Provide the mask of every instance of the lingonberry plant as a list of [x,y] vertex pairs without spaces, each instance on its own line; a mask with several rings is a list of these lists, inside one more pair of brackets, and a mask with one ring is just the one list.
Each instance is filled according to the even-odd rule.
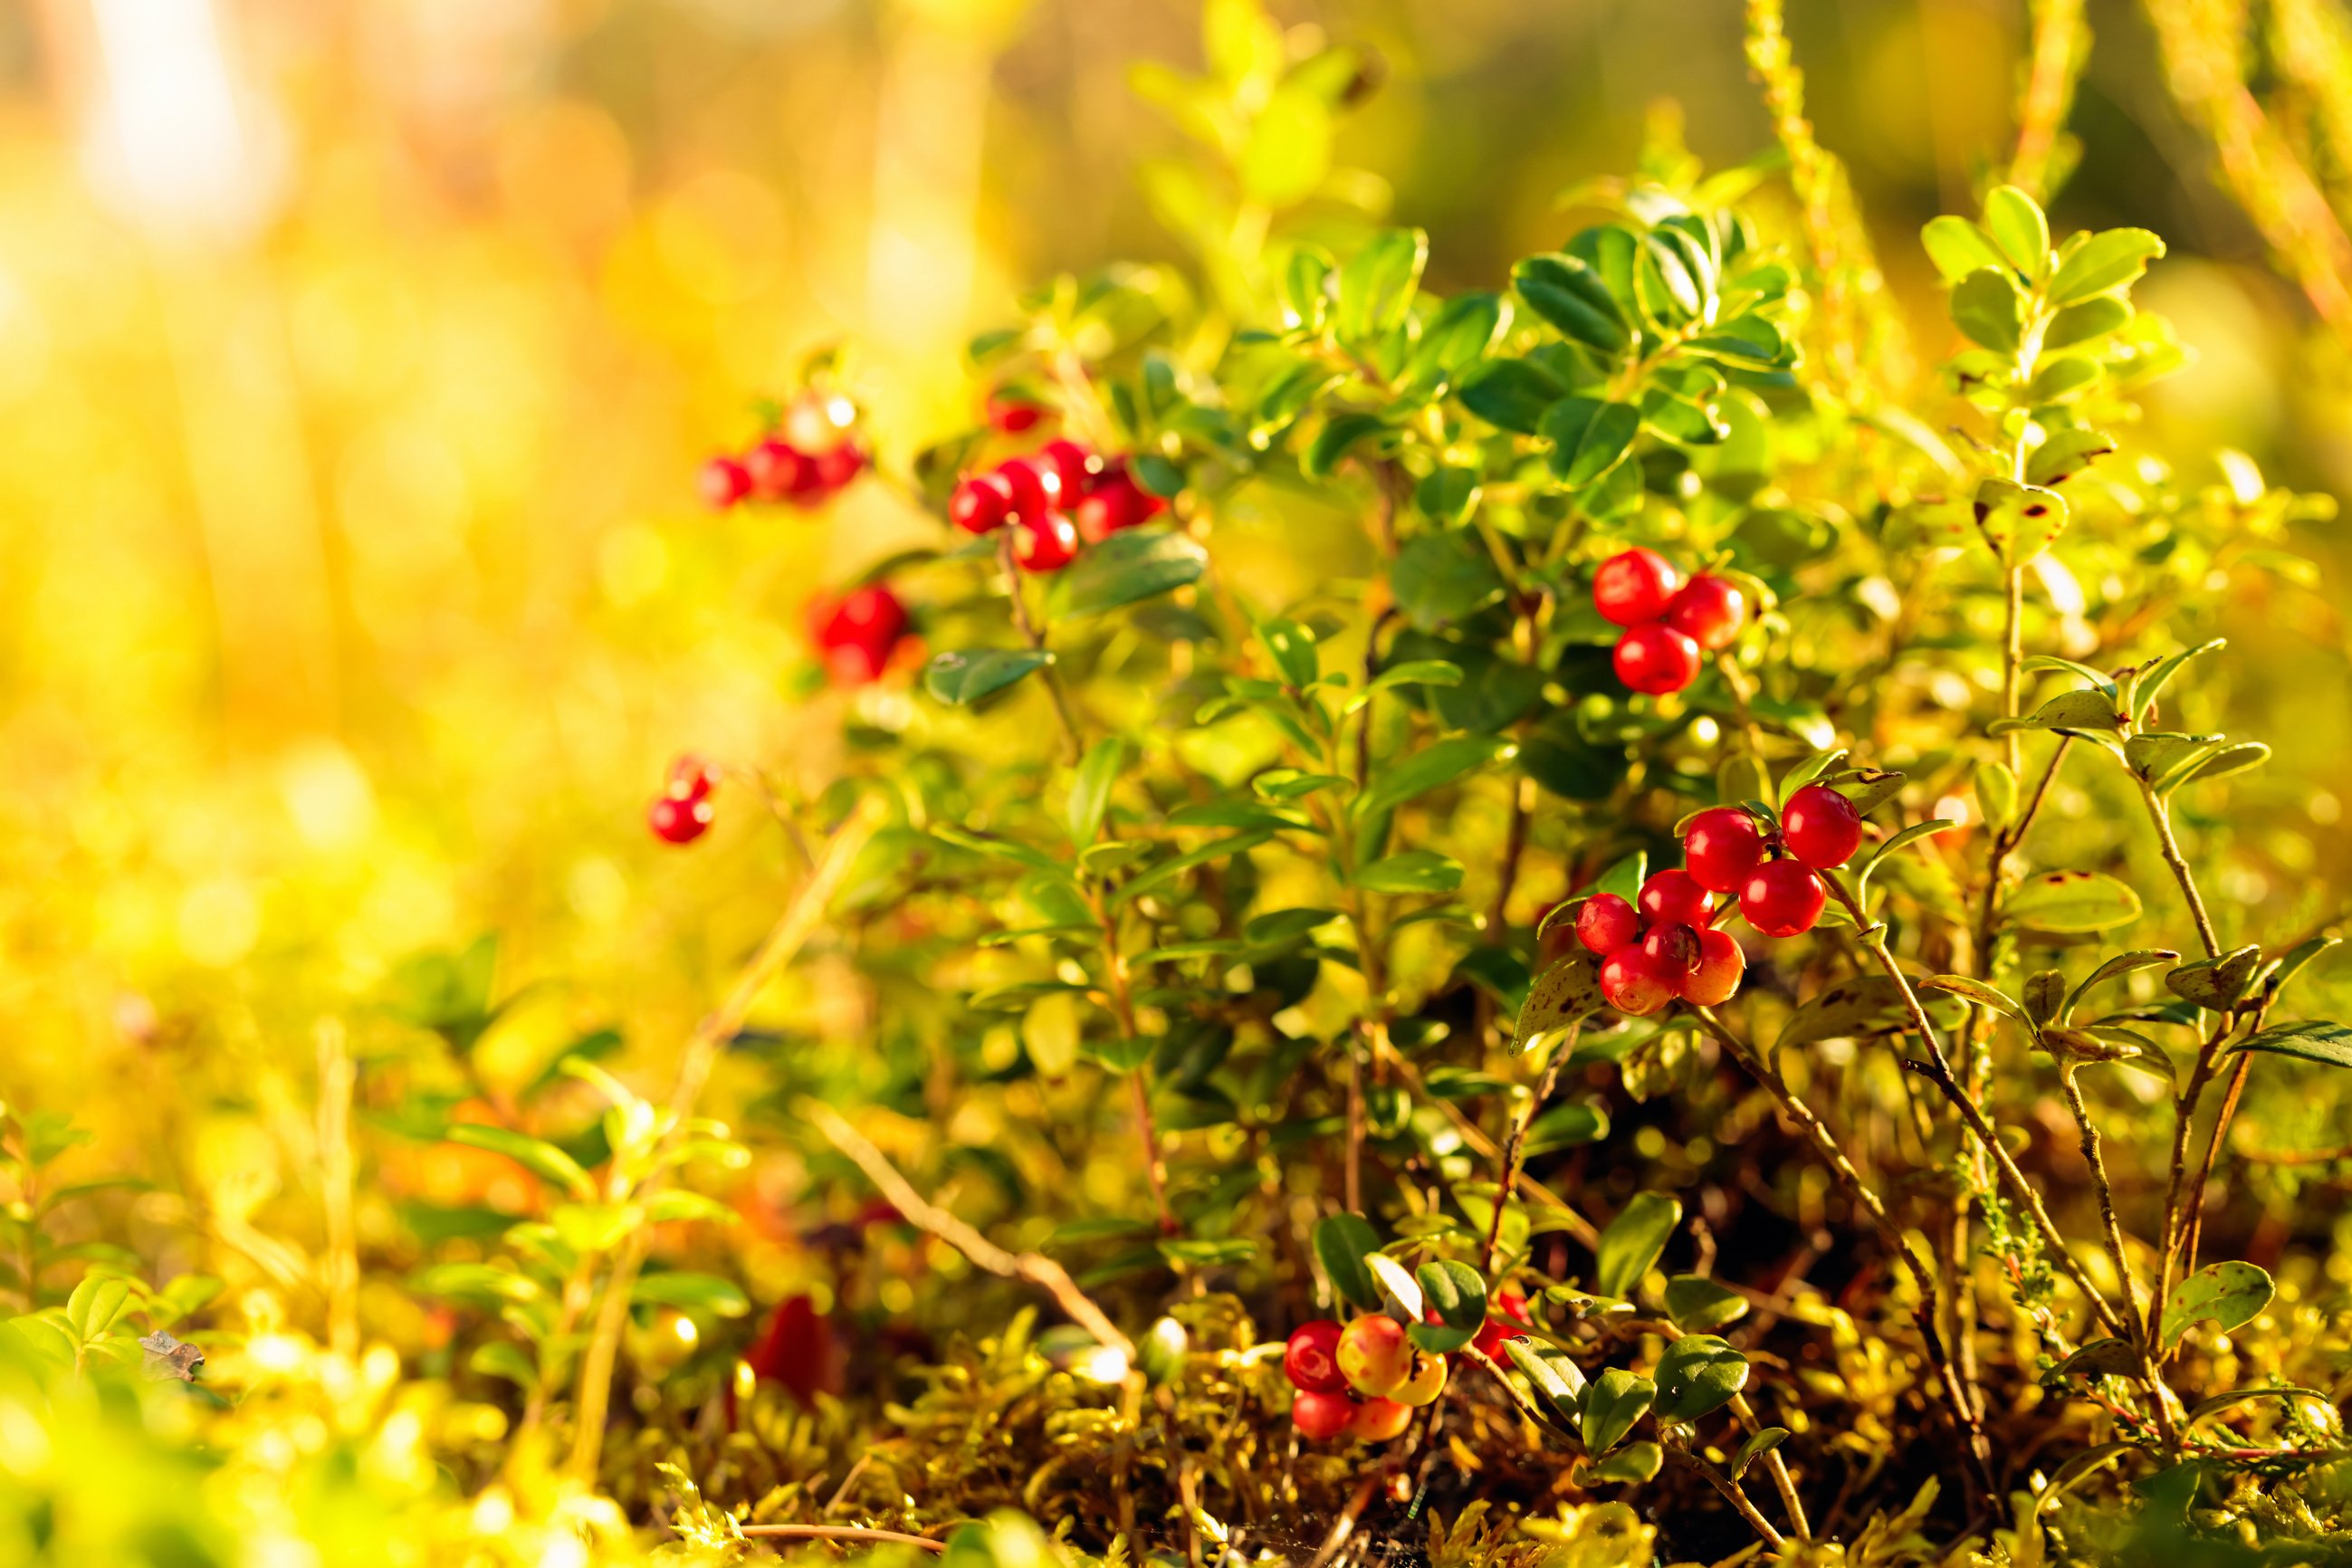
[[[1882,1532],[2001,1513],[2011,1561],[2040,1561],[2046,1523],[2108,1463],[2139,1468],[2141,1502],[2067,1528],[2102,1550],[2193,1531],[2192,1496],[2237,1506],[2345,1452],[2317,1344],[2290,1344],[2250,1383],[2227,1338],[2273,1308],[2273,1279],[2205,1236],[2231,1117],[2258,1058],[2352,1067],[2352,1029],[2295,1014],[2287,986],[2335,938],[2254,939],[2209,903],[2175,804],[2213,810],[2266,749],[2188,727],[2219,719],[2183,676],[2219,651],[2184,585],[2251,520],[2312,510],[2234,466],[2222,500],[2119,456],[2137,387],[2179,358],[2166,327],[2130,299],[2162,243],[2141,229],[2052,236],[2041,207],[2011,186],[1925,232],[1962,339],[1934,402],[1864,399],[1815,367],[1822,258],[1793,251],[1729,198],[1748,185],[1661,155],[1608,216],[1514,268],[1508,291],[1431,292],[1419,231],[1369,231],[1343,257],[1302,241],[1248,257],[1203,309],[1157,268],[1057,281],[971,351],[987,416],[911,465],[940,541],[877,567],[819,626],[817,647],[845,681],[890,679],[889,647],[920,631],[920,704],[859,709],[860,779],[892,819],[860,856],[846,914],[884,1031],[950,1073],[1013,1073],[1035,1083],[1048,1142],[1090,1135],[1122,1100],[1135,1181],[1065,1218],[1038,1272],[1074,1315],[1230,1290],[1277,1331],[1263,1344],[1193,1310],[1162,1325],[1190,1357],[1143,1354],[1137,1376],[1171,1384],[1277,1360],[1284,1378],[1235,1385],[1309,1445],[1345,1450],[1402,1498],[1500,1491],[1689,1486],[1773,1551],[1826,1539],[1868,1494]],[[2120,823],[2090,863],[2045,863],[2029,840],[2062,795],[2132,801],[2172,887],[2158,896]],[[1797,1219],[1853,1253],[1843,1308],[1795,1308],[1793,1275],[1743,1236]],[[1279,1489],[1244,1458],[1175,1484],[1200,1521],[1262,1517]],[[2169,1102],[2168,1142],[2118,1173],[2108,1139],[2145,1150],[2146,1094],[2091,1067],[2129,1068]],[[685,763],[655,809],[663,837],[700,833],[707,775]],[[2020,1134],[2048,1085],[2078,1130],[2074,1170]],[[1736,1200],[1720,1176],[1757,1140],[1776,1152]],[[1867,1389],[1892,1391],[1894,1435],[1860,1436]],[[1671,1155],[1656,1107],[1678,1099],[1685,1139]],[[1611,1131],[1611,1105],[1644,1121],[1628,1153]],[[2182,951],[2132,944],[2177,914]],[[1231,1454],[1281,1453],[1285,1438],[1261,1427]],[[1894,1440],[1892,1469],[1849,1447]]]

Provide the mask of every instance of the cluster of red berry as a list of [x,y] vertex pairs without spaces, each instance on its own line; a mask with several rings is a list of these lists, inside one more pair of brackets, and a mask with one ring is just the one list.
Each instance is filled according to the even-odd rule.
[[651,804],[647,815],[648,826],[656,837],[674,846],[690,843],[708,830],[716,816],[712,797],[719,780],[716,772],[700,759],[689,754],[677,757],[671,769],[663,793]]
[[862,685],[879,679],[909,628],[909,615],[902,601],[886,585],[876,584],[858,587],[838,595],[821,595],[811,603],[808,612],[810,637],[835,679],[844,685]]
[[[1294,1389],[1291,1417],[1301,1436],[1315,1441],[1344,1436],[1363,1441],[1386,1441],[1403,1433],[1413,1409],[1432,1404],[1444,1391],[1449,1376],[1449,1358],[1413,1345],[1402,1323],[1386,1314],[1366,1313],[1343,1325],[1333,1320],[1316,1320],[1301,1326],[1286,1342],[1283,1370]],[[1531,1328],[1526,1298],[1507,1289],[1495,1293],[1487,1317],[1471,1343],[1489,1359],[1501,1357],[1503,1342]]]
[[[1602,960],[1599,985],[1612,1006],[1634,1016],[1653,1013],[1675,998],[1707,1006],[1726,1001],[1738,990],[1746,963],[1739,946],[1712,922],[1735,908],[1752,928],[1768,939],[1797,936],[1813,928],[1827,900],[1819,872],[1845,864],[1860,846],[1861,816],[1848,797],[1826,784],[1810,784],[1797,790],[1782,808],[1778,832],[1768,832],[1747,809],[1727,805],[1699,812],[1685,831],[1685,868],[1662,870],[1644,880],[1634,905],[1609,892],[1589,898],[1576,914],[1576,939]],[[1724,905],[1714,907],[1711,895],[1727,895]]]
[[1166,503],[1137,484],[1123,459],[1107,459],[1076,442],[1063,437],[1048,443],[1031,455],[1008,459],[991,471],[963,476],[950,500],[950,518],[959,527],[978,536],[1010,526],[1014,561],[1029,573],[1051,573],[1066,566],[1086,544],[1098,543],[1113,533],[1140,524],[1163,510]]
[[1689,685],[1698,673],[1701,651],[1724,648],[1738,635],[1748,613],[1745,595],[1722,577],[1701,572],[1685,583],[1673,564],[1653,551],[1635,547],[1610,558],[1596,570],[1592,584],[1593,605],[1605,620],[1624,628],[1614,647],[1613,664],[1620,679],[1633,691],[1654,695],[1679,691]]
[[811,394],[794,402],[785,414],[782,429],[762,437],[740,456],[719,456],[708,459],[699,473],[699,489],[704,500],[714,509],[725,510],[746,501],[782,503],[807,509],[822,503],[856,478],[866,468],[867,455],[852,432],[856,410],[845,398]]

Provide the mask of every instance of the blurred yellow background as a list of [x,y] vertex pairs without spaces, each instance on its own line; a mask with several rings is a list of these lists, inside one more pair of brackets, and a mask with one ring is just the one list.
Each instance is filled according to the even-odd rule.
[[[1192,0],[38,0],[0,11],[0,1095],[173,1094],[194,1065],[308,1060],[310,1023],[411,951],[502,931],[504,984],[563,976],[583,1018],[688,1016],[776,885],[744,866],[783,851],[745,822],[688,858],[651,843],[639,815],[672,752],[801,761],[832,721],[789,699],[805,594],[925,525],[876,483],[822,514],[710,519],[693,500],[696,462],[752,429],[754,405],[810,348],[845,339],[886,468],[973,415],[959,347],[1029,279],[1120,255],[1173,256],[1138,172],[1180,139],[1128,86],[1136,58],[1197,65],[1200,19]],[[1654,100],[1676,98],[1695,152],[1727,163],[1769,144],[1731,0],[1280,0],[1284,23],[1376,47],[1387,80],[1340,134],[1353,199],[1431,229],[1434,287],[1494,286],[1512,257],[1562,238],[1559,191],[1631,165]],[[2201,355],[2158,400],[2168,435],[2242,446],[2284,482],[2340,489],[2352,480],[2340,365],[2172,105],[2138,10],[2091,5],[2097,47],[2074,121],[2082,163],[2054,205],[2060,226],[2145,223],[2175,244],[2144,293]],[[2006,154],[2028,20],[2021,0],[1819,0],[1789,7],[1823,142],[1847,158],[1897,290],[1927,309],[1933,282],[1911,237]],[[2310,778],[2346,721],[2332,710],[2282,742],[2282,778]],[[2250,649],[2288,658],[2311,628],[2254,625]]]

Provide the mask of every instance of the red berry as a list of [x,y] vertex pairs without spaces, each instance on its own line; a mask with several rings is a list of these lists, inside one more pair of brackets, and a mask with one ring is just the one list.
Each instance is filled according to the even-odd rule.
[[1685,868],[1696,881],[1711,892],[1736,893],[1754,868],[1762,862],[1766,850],[1765,837],[1752,816],[1740,808],[1726,806],[1701,811],[1692,821],[1684,839]]
[[1068,518],[1059,510],[1048,510],[1035,517],[1023,517],[1015,521],[1013,540],[1014,559],[1023,570],[1033,573],[1050,573],[1059,571],[1076,558],[1082,542]]
[[1699,928],[1709,924],[1711,907],[1707,890],[1685,869],[1668,868],[1652,874],[1643,884],[1638,896],[1639,911],[1645,924],[1672,923]]
[[1081,534],[1089,542],[1099,542],[1111,533],[1141,524],[1157,512],[1160,502],[1141,489],[1123,468],[1104,476],[1076,504],[1072,516]]
[[890,654],[908,628],[908,619],[905,607],[888,588],[877,584],[856,589],[835,601],[821,601],[812,608],[812,636],[837,679],[850,685],[875,680],[887,666]]
[[1643,548],[1625,551],[1602,563],[1595,571],[1592,585],[1593,604],[1602,617],[1623,627],[1655,620],[1664,613],[1680,583],[1678,572],[1663,556]]
[[1284,1359],[1285,1373],[1296,1389],[1320,1394],[1347,1394],[1348,1384],[1337,1363],[1336,1352],[1342,1328],[1335,1320],[1317,1320],[1302,1325],[1288,1340]]
[[1104,471],[1103,460],[1097,454],[1076,442],[1065,437],[1045,444],[1035,455],[1035,458],[1051,468],[1059,480],[1059,498],[1066,508],[1087,491]]
[[1807,784],[1793,794],[1782,809],[1782,838],[1792,857],[1816,870],[1843,865],[1858,848],[1862,834],[1861,816],[1848,798],[1825,784]]
[[828,493],[844,488],[864,471],[868,460],[866,452],[854,441],[843,441],[821,452],[815,459],[818,488]]
[[1735,639],[1745,622],[1747,611],[1745,595],[1726,579],[1702,573],[1689,580],[1670,600],[1663,616],[1667,625],[1696,641],[1703,649],[1720,649]]
[[731,508],[751,494],[753,487],[750,473],[742,463],[731,458],[717,457],[706,462],[698,472],[698,484],[702,500],[715,510]]
[[1795,860],[1784,859],[1767,862],[1752,873],[1740,892],[1739,911],[1751,926],[1764,936],[1779,938],[1799,935],[1813,927],[1825,903],[1825,893],[1819,879],[1812,871]]
[[1603,956],[1637,939],[1641,921],[1633,905],[1616,894],[1599,893],[1587,900],[1579,911],[1575,924],[1577,939],[1591,952]]
[[992,426],[1002,433],[1014,435],[1024,433],[1037,425],[1044,416],[1045,410],[1036,403],[1026,398],[1004,393],[995,393],[987,399],[986,417]]
[[1677,923],[1661,923],[1651,926],[1644,933],[1640,943],[1643,953],[1661,973],[1674,978],[1678,987],[1697,968],[1701,952],[1698,935],[1692,927]]
[[1373,1442],[1390,1441],[1402,1435],[1411,1424],[1413,1407],[1387,1397],[1371,1397],[1355,1407],[1349,1435],[1361,1441]]
[[1500,1360],[1504,1355],[1503,1343],[1531,1330],[1532,1323],[1528,1299],[1517,1291],[1506,1288],[1496,1290],[1489,1300],[1488,1314],[1473,1341],[1473,1347],[1491,1359]]
[[1301,1436],[1312,1441],[1324,1441],[1338,1437],[1348,1431],[1357,1413],[1357,1405],[1344,1394],[1318,1391],[1301,1390],[1294,1394],[1290,1415]]
[[1335,1359],[1348,1384],[1359,1394],[1370,1398],[1389,1395],[1404,1384],[1413,1369],[1414,1349],[1398,1321],[1381,1314],[1369,1313],[1358,1316],[1344,1327],[1337,1342]]
[[1699,957],[1696,969],[1681,983],[1680,993],[1685,1001],[1702,1005],[1716,1005],[1729,999],[1737,992],[1744,973],[1745,955],[1736,942],[1726,931],[1711,929],[1698,932]]
[[975,535],[985,534],[1003,525],[1012,514],[1014,500],[1011,485],[999,474],[984,474],[964,478],[952,494],[949,507],[950,517],[956,526]]
[[1635,626],[1622,633],[1613,650],[1612,664],[1621,681],[1632,691],[1655,696],[1678,691],[1688,686],[1697,674],[1700,658],[1698,645],[1686,636],[1658,621]]
[[1011,489],[1012,500],[1010,514],[1013,521],[1030,521],[1041,518],[1058,504],[1060,494],[1060,475],[1051,465],[1033,458],[1009,459],[995,470]]
[[648,826],[656,837],[674,845],[684,845],[698,837],[709,828],[715,816],[714,807],[707,796],[683,800],[665,794],[654,801],[647,812]]
[[686,753],[674,760],[664,792],[671,798],[689,802],[706,797],[715,789],[718,780],[715,771],[700,758]]
[[1612,1007],[1630,1016],[1645,1016],[1659,1010],[1675,997],[1680,977],[1664,972],[1639,943],[1627,943],[1606,957],[1600,971],[1600,986],[1603,995]]
[[770,437],[756,444],[743,458],[757,498],[769,501],[796,500],[814,491],[821,486],[815,459],[780,438]]

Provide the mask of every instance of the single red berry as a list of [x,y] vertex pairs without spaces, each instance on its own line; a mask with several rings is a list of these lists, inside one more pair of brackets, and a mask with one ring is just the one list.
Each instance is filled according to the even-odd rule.
[[1013,507],[1013,493],[1011,486],[999,473],[966,477],[951,495],[949,507],[950,520],[961,530],[976,535],[989,533],[1008,521]]
[[1663,616],[1668,626],[1695,640],[1703,649],[1720,649],[1734,640],[1746,621],[1747,601],[1741,591],[1725,579],[1702,573],[1690,579],[1670,600]]
[[1578,912],[1575,926],[1577,938],[1591,952],[1603,956],[1638,939],[1641,921],[1633,905],[1620,896],[1610,893],[1599,893],[1587,900]]
[[813,1405],[819,1392],[836,1394],[842,1392],[842,1358],[837,1354],[829,1320],[807,1295],[795,1295],[779,1303],[761,1336],[743,1358],[761,1384],[780,1384],[804,1405]]
[[1684,869],[1669,868],[1652,874],[1643,881],[1638,895],[1639,910],[1645,924],[1672,923],[1699,928],[1708,925],[1712,909],[1707,889]]
[[1349,1387],[1335,1358],[1342,1325],[1332,1320],[1315,1320],[1301,1326],[1288,1340],[1284,1359],[1284,1372],[1295,1388],[1307,1392],[1345,1394]]
[[908,628],[908,617],[904,605],[887,587],[873,584],[851,591],[836,601],[821,601],[812,608],[812,636],[835,677],[846,684],[861,684],[877,679],[887,666],[891,653]]
[[1293,1423],[1301,1436],[1313,1441],[1324,1441],[1339,1437],[1348,1431],[1356,1415],[1357,1406],[1346,1394],[1318,1391],[1301,1390],[1295,1394],[1291,1408]]
[[1724,806],[1702,811],[1693,819],[1684,837],[1685,868],[1696,882],[1710,892],[1737,893],[1754,868],[1762,862],[1766,852],[1765,838],[1754,817],[1738,807]]
[[1083,445],[1065,437],[1046,443],[1035,455],[1035,459],[1050,467],[1059,479],[1059,499],[1066,508],[1088,491],[1105,471],[1104,459]]
[[1814,872],[1793,859],[1769,860],[1753,872],[1740,892],[1739,910],[1749,925],[1766,937],[1793,937],[1811,929],[1825,905],[1826,894]]
[[689,802],[706,797],[713,792],[718,782],[716,771],[701,759],[691,754],[684,754],[675,760],[669,772],[665,792],[671,798]]
[[682,800],[667,794],[654,800],[647,812],[648,826],[656,837],[669,844],[685,845],[700,837],[710,826],[715,815],[714,806],[707,796]]
[[1692,927],[1678,923],[1658,923],[1649,927],[1641,939],[1641,946],[1644,954],[1661,973],[1674,978],[1678,987],[1698,966],[1701,950],[1697,933]]
[[1045,411],[1037,402],[1012,394],[1001,392],[991,395],[986,403],[986,416],[989,424],[999,432],[1010,435],[1023,434],[1034,427],[1044,416]]
[[1060,497],[1059,474],[1051,465],[1034,458],[1013,458],[1000,465],[995,471],[1010,488],[1012,498],[1010,515],[1013,521],[1031,521],[1041,518],[1057,506]]
[[1335,1352],[1336,1362],[1350,1388],[1366,1398],[1388,1396],[1403,1384],[1412,1372],[1414,1350],[1402,1325],[1394,1319],[1380,1313],[1363,1313],[1349,1321],[1341,1331]]
[[744,464],[734,458],[721,456],[710,458],[702,466],[698,477],[698,486],[703,500],[714,510],[725,510],[741,501],[751,494],[753,487],[751,476]]
[[1608,955],[1601,968],[1599,981],[1601,993],[1611,1005],[1625,1015],[1639,1016],[1654,1013],[1674,999],[1680,976],[1670,974],[1660,968],[1639,942],[1625,944]]
[[1505,1287],[1496,1291],[1489,1300],[1487,1316],[1472,1342],[1473,1347],[1491,1359],[1503,1359],[1505,1342],[1530,1331],[1533,1326],[1528,1299],[1518,1291]]
[[1604,618],[1623,627],[1659,619],[1681,583],[1675,568],[1656,552],[1635,547],[1605,560],[1595,571],[1591,590],[1595,607]]
[[1805,785],[1794,793],[1782,809],[1782,838],[1792,857],[1812,868],[1821,869],[1844,865],[1860,845],[1863,820],[1850,799],[1829,785],[1817,783]]
[[1702,1005],[1716,1005],[1728,1000],[1738,990],[1745,972],[1745,954],[1730,934],[1717,928],[1698,932],[1699,957],[1696,969],[1682,982],[1679,992],[1685,1001]]
[[829,493],[842,489],[857,478],[866,467],[868,458],[864,448],[853,441],[842,441],[819,453],[815,459],[817,485],[824,491]]
[[1123,468],[1102,477],[1075,506],[1073,516],[1080,533],[1089,542],[1098,542],[1112,533],[1144,523],[1158,511],[1160,501],[1142,489]]
[[791,501],[809,495],[820,487],[816,459],[780,438],[769,437],[756,444],[743,458],[757,498],[769,501]]
[[1621,681],[1632,691],[1654,696],[1678,691],[1688,686],[1697,674],[1700,659],[1698,645],[1686,636],[1658,621],[1632,626],[1620,635],[1612,654],[1613,668]]
[[1400,1436],[1411,1424],[1414,1407],[1387,1397],[1371,1397],[1355,1406],[1349,1430],[1349,1436],[1366,1442],[1386,1442]]
[[1076,558],[1082,543],[1072,522],[1059,510],[1048,510],[1034,518],[1024,517],[1016,520],[1013,537],[1014,559],[1023,570],[1032,573],[1051,573],[1059,571]]

